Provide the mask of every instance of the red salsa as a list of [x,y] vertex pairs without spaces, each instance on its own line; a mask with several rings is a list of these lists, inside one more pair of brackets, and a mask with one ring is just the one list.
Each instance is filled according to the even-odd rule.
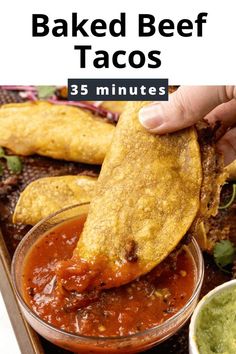
[[196,269],[194,261],[186,246],[172,253],[168,258],[147,274],[130,283],[117,288],[99,291],[94,290],[84,293],[80,293],[63,289],[57,282],[56,270],[58,262],[70,259],[83,227],[85,217],[78,219],[74,219],[61,224],[42,236],[31,249],[25,260],[23,276],[24,299],[37,315],[46,322],[68,332],[89,336],[121,336],[136,333],[160,324],[178,312],[186,303],[192,295],[196,279]]

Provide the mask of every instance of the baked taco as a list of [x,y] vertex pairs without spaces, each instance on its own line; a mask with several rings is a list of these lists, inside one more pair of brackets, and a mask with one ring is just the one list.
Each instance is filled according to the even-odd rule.
[[50,157],[57,159],[93,164],[101,164],[110,145],[115,127],[101,118],[95,116],[90,112],[84,109],[70,106],[53,104],[43,101],[8,104],[0,106],[0,146],[8,148],[16,154],[23,155],[28,155],[37,154]]
[[97,288],[108,288],[122,285],[143,274],[147,273],[167,257],[185,235],[195,234],[199,232],[200,224],[203,228],[204,220],[217,212],[220,187],[224,180],[222,172],[223,166],[221,158],[216,154],[212,130],[202,122],[197,128],[189,128],[172,134],[161,136],[151,134],[142,127],[138,119],[138,112],[147,103],[143,102],[128,103],[117,125],[111,146],[106,156],[96,187],[95,195],[91,202],[88,216],[83,231],[71,260],[62,262],[58,266],[58,280],[64,290],[81,292]]
[[47,177],[38,179],[29,184],[21,194],[14,211],[13,218],[13,223],[19,223],[33,225],[49,215],[63,208],[80,203],[90,202],[94,193],[97,178],[86,176],[74,176],[66,175],[68,176]]

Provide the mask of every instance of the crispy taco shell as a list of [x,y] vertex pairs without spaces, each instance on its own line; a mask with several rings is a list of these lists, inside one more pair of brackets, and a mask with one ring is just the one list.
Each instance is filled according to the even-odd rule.
[[48,177],[39,179],[29,184],[21,194],[16,206],[13,217],[13,222],[33,225],[35,224],[48,215],[68,206],[80,203],[90,202],[93,195],[97,178],[86,176],[60,176],[58,177]]
[[29,102],[23,103],[2,105],[0,109],[0,146],[7,148],[20,155],[30,155],[35,153],[54,158],[93,164],[101,164],[110,145],[114,129],[114,126],[106,122],[100,118],[96,118],[88,111],[70,106],[58,105],[39,101],[41,102]]
[[[142,127],[138,120],[138,111],[146,104],[143,102],[128,103],[118,123],[109,152],[107,154],[97,183],[95,196],[92,200],[87,220],[81,237],[74,252],[74,262],[79,259],[88,262],[93,267],[99,259],[103,269],[97,272],[95,285],[101,283],[106,287],[117,286],[149,271],[163,260],[176,246],[189,229],[199,209],[202,174],[201,159],[197,137],[194,127],[170,135],[160,136],[151,134]],[[64,282],[64,287],[70,290],[76,290],[76,284],[71,281],[73,277],[72,271],[72,278]],[[68,275],[61,266],[60,273],[61,278]]]

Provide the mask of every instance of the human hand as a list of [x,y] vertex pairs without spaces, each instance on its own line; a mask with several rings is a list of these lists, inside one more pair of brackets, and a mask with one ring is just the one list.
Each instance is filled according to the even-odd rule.
[[177,91],[170,95],[168,102],[154,103],[142,108],[139,113],[139,119],[141,124],[152,133],[162,134],[169,133],[188,127],[194,124],[199,120],[203,118],[207,120],[212,126],[216,121],[220,121],[222,125],[227,131],[219,140],[217,144],[218,150],[223,153],[226,166],[236,158],[236,86],[181,86]]

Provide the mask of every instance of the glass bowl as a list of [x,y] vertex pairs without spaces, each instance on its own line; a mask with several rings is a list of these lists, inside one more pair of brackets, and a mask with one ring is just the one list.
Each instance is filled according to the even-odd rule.
[[197,273],[195,288],[191,297],[181,310],[161,324],[149,329],[128,336],[112,337],[90,337],[69,333],[50,325],[38,317],[27,304],[23,298],[22,277],[25,257],[34,243],[46,232],[60,223],[67,221],[73,218],[82,218],[88,211],[89,207],[89,203],[84,203],[65,208],[59,211],[42,220],[27,233],[18,246],[15,252],[12,263],[12,275],[13,283],[18,301],[23,315],[36,332],[51,342],[70,351],[84,354],[95,353],[137,353],[148,349],[167,339],[182,327],[191,315],[197,303],[204,275],[204,265],[201,251],[195,239],[189,244],[189,248],[196,265]]

